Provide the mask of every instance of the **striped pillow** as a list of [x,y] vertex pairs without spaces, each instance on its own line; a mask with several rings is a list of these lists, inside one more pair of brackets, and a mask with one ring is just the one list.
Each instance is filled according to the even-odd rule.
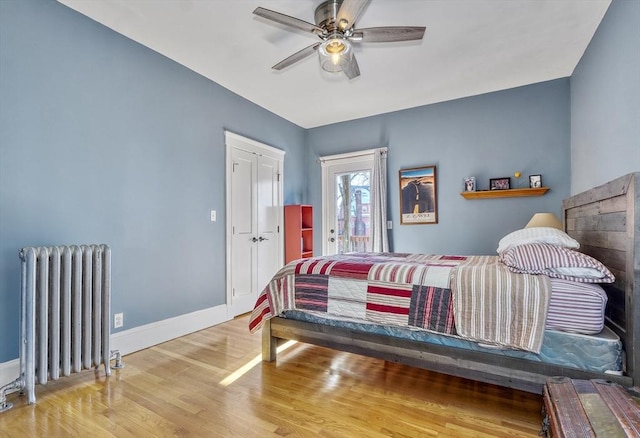
[[615,281],[613,274],[601,263],[588,255],[563,247],[546,244],[535,243],[526,245],[521,245],[510,248],[500,256],[500,261],[506,265],[512,271],[517,273],[542,274],[550,277],[586,283],[611,283]]

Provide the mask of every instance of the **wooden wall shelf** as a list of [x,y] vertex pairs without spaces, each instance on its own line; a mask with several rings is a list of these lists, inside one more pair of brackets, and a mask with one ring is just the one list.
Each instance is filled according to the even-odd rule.
[[542,187],[540,188],[525,188],[501,190],[492,190],[469,192],[461,192],[460,195],[467,199],[478,199],[497,198],[516,197],[520,197],[543,196],[549,189],[549,187]]

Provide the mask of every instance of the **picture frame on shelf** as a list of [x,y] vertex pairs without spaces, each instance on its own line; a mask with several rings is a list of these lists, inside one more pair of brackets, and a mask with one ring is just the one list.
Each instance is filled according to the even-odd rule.
[[511,188],[510,185],[510,177],[503,177],[499,178],[491,178],[490,181],[490,190],[507,190]]
[[532,188],[541,188],[542,184],[541,175],[530,175],[529,178],[529,187]]
[[400,218],[402,224],[438,224],[437,205],[437,190],[436,165],[416,168],[403,169],[399,170],[400,207],[401,211]]
[[464,180],[464,187],[463,191],[468,192],[475,192],[476,190],[476,181],[475,177],[465,177]]

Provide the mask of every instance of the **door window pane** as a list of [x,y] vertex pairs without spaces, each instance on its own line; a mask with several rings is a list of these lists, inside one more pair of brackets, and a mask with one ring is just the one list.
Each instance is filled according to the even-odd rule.
[[336,210],[337,248],[337,253],[341,254],[347,252],[368,252],[370,248],[369,240],[370,232],[370,171],[366,170],[336,175],[335,188]]

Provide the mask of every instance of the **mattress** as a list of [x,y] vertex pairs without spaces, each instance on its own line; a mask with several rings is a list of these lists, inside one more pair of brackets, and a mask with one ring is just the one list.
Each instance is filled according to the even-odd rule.
[[547,329],[544,333],[542,348],[539,354],[525,351],[509,349],[500,349],[489,346],[484,346],[475,342],[463,339],[454,335],[445,335],[422,330],[414,330],[398,327],[370,324],[348,320],[333,318],[329,314],[294,310],[286,310],[281,317],[323,325],[345,328],[356,331],[380,334],[434,344],[520,358],[532,361],[576,368],[589,371],[619,373],[622,369],[622,359],[623,353],[622,344],[618,336],[606,326],[598,335],[588,335]]
[[600,285],[550,278],[552,291],[547,315],[546,328],[550,329],[587,334],[598,334],[604,329],[604,316],[607,299],[606,293]]

